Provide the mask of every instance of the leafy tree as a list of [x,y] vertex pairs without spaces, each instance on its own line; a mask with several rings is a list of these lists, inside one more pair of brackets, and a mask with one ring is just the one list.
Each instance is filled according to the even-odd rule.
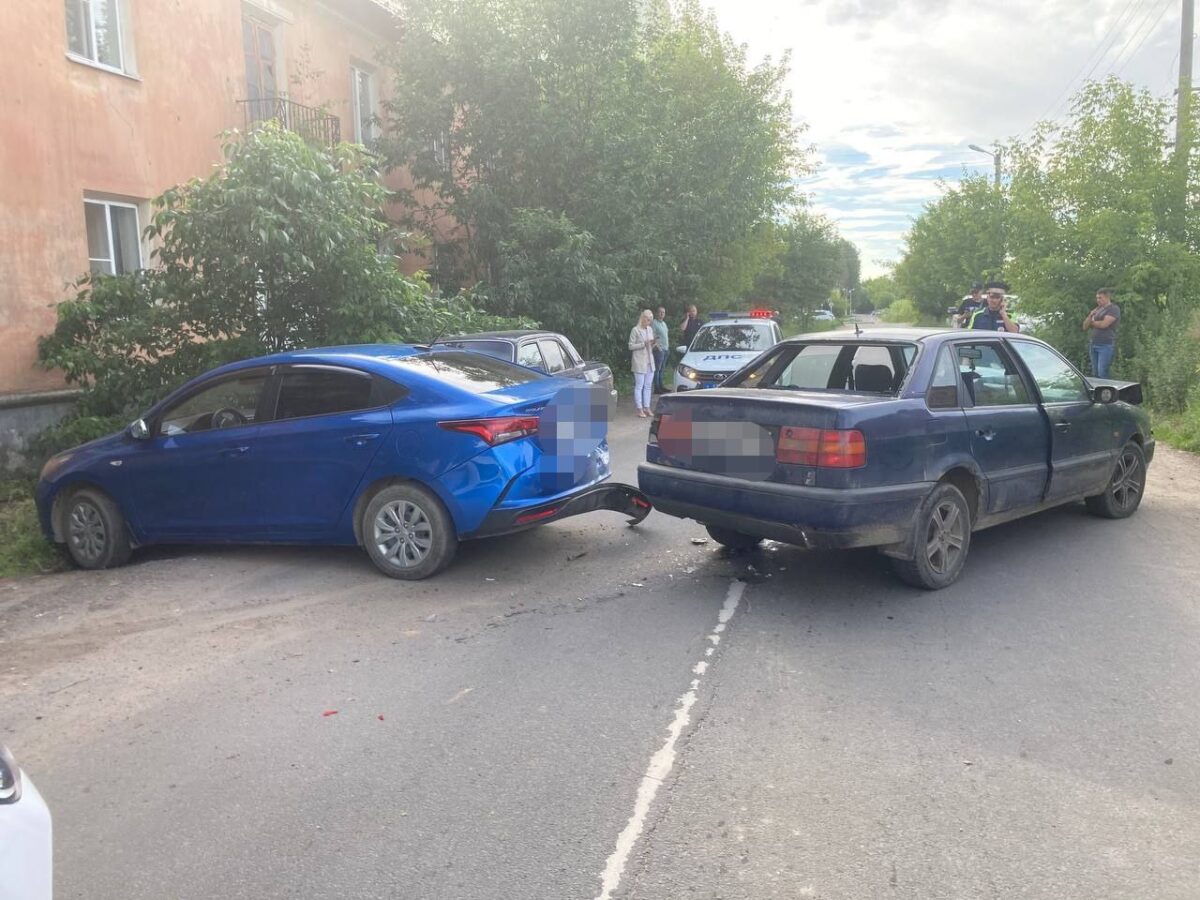
[[858,255],[853,245],[838,236],[832,225],[825,219],[801,209],[783,224],[775,226],[769,239],[775,244],[771,260],[763,269],[754,283],[754,297],[780,309],[787,316],[806,321],[813,311],[824,307],[829,301],[831,292],[848,290],[857,285]]
[[857,295],[857,302],[862,304],[860,311],[881,311],[889,306],[896,300],[900,298],[900,291],[893,274],[887,274],[864,280]]
[[1191,138],[1185,142],[1193,150],[1185,160],[1175,160],[1169,144],[1171,104],[1115,78],[1087,84],[1075,95],[1067,121],[1040,123],[1027,139],[1012,142],[1006,149],[1007,182],[1002,196],[981,177],[967,177],[921,214],[908,235],[906,253],[895,274],[903,293],[913,296],[922,315],[937,313],[959,297],[963,283],[994,271],[994,249],[1002,236],[1005,251],[1003,273],[1020,297],[1019,315],[1037,320],[1039,333],[1086,368],[1086,335],[1080,326],[1100,287],[1114,287],[1122,312],[1114,374],[1143,381],[1157,409],[1175,412],[1200,394],[1200,333],[1196,318],[1200,305],[1200,164]]
[[269,124],[240,138],[231,136],[225,144],[226,164],[211,177],[171,188],[154,201],[154,217],[146,233],[155,246],[156,267],[120,276],[87,274],[77,282],[75,296],[59,305],[56,330],[39,341],[41,364],[64,372],[68,381],[84,388],[74,419],[58,429],[61,436],[73,438],[94,436],[129,418],[189,378],[221,363],[283,349],[330,344],[431,338],[449,322],[491,324],[463,300],[446,301],[434,297],[423,282],[403,276],[393,260],[378,251],[390,227],[380,213],[386,199],[371,158],[356,146],[315,147],[296,135]]
[[905,240],[905,253],[894,274],[902,295],[912,299],[920,317],[935,321],[943,321],[948,307],[957,305],[972,282],[1001,273],[1000,258],[1001,217],[1003,213],[1003,198],[986,176],[967,176],[955,186],[946,186],[944,195],[929,205],[914,222]]
[[[411,167],[414,188],[405,198],[413,226],[439,235],[434,223],[449,220],[458,227],[438,245],[438,280],[445,285],[480,278],[492,309],[532,315],[549,302],[558,306],[555,323],[571,334],[620,319],[623,326],[610,334],[609,355],[624,357],[624,318],[639,306],[723,305],[748,290],[764,255],[760,229],[791,196],[790,179],[802,167],[781,64],[748,65],[743,49],[734,44],[694,1],[674,6],[625,0],[413,0],[407,8],[405,32],[387,58],[396,75],[383,146],[391,163]],[[589,260],[579,296],[549,300],[532,286],[562,286],[564,253]],[[548,230],[559,234],[550,255],[531,252]]]

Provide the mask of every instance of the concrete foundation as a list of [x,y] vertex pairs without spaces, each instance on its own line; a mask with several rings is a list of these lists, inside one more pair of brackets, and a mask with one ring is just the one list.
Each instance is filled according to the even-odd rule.
[[43,461],[29,457],[29,443],[44,429],[62,420],[73,408],[78,392],[74,390],[53,391],[0,396],[0,472],[10,472],[29,466],[38,466]]

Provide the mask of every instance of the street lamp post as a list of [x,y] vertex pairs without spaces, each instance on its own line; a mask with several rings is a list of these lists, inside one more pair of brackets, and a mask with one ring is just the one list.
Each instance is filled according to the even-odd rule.
[[[994,153],[974,144],[970,144],[968,149],[993,157],[994,163],[994,187],[999,196],[1001,189],[1002,150],[997,144]],[[999,252],[997,275],[998,277],[1003,267],[1004,255],[1003,222],[1003,211],[998,207],[997,212],[997,237]]]
[[994,179],[996,188],[1000,187],[1001,182],[1002,152],[1001,148],[997,146],[994,152],[986,150],[976,145],[971,144],[968,149],[993,157],[994,161]]

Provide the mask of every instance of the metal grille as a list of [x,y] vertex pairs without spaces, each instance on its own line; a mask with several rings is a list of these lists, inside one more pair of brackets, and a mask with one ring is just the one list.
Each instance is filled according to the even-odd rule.
[[247,130],[258,122],[277,121],[285,128],[298,134],[311,142],[326,146],[334,146],[340,142],[340,119],[323,109],[306,106],[282,97],[270,97],[258,99],[238,101],[243,108],[245,126]]

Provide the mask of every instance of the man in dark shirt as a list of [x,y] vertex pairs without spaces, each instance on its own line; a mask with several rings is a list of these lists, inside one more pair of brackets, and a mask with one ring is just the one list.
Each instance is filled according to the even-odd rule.
[[987,285],[986,296],[987,300],[986,306],[972,314],[967,327],[971,329],[994,331],[1019,332],[1019,326],[1008,317],[1005,305],[1005,296],[1008,290],[1008,284],[997,281],[993,281]]
[[957,311],[959,327],[966,327],[973,313],[985,306],[986,302],[983,296],[983,284],[977,281],[972,284],[969,296],[964,298]]
[[1112,358],[1114,353],[1118,327],[1121,316],[1120,306],[1112,302],[1113,290],[1105,288],[1096,293],[1097,306],[1088,314],[1083,323],[1083,329],[1089,332],[1089,353],[1093,375],[1099,378],[1108,378]]
[[696,305],[689,305],[687,309],[687,314],[685,319],[681,325],[681,329],[683,333],[683,342],[685,346],[690,348],[692,342],[700,328],[704,323],[703,318],[699,316]]

